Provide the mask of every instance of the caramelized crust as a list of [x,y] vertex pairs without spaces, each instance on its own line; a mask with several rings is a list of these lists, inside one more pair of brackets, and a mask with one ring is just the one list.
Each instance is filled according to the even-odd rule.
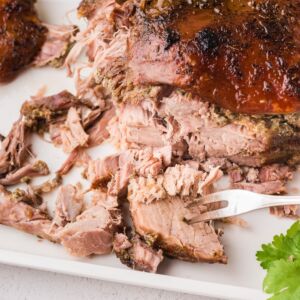
[[0,82],[7,81],[13,78],[20,69],[29,64],[30,64],[38,53],[45,40],[46,29],[39,20],[34,9],[34,4],[35,0],[0,0]]
[[181,88],[229,110],[240,113],[259,114],[288,113],[300,111],[300,2],[287,0],[261,0],[257,1],[241,0],[193,1],[193,5],[178,5],[166,13],[153,17],[143,10],[138,10],[134,20],[135,24],[129,44],[129,65],[133,79],[137,84],[167,84]]

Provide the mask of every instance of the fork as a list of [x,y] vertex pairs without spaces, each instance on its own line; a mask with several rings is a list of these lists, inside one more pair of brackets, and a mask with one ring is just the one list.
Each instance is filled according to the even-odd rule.
[[300,196],[282,196],[266,195],[239,189],[232,190],[227,190],[210,194],[198,199],[189,206],[190,207],[197,205],[204,205],[211,204],[224,203],[228,204],[221,208],[209,211],[203,213],[198,216],[193,216],[185,218],[187,223],[192,224],[212,220],[230,217],[235,216],[259,209],[263,208],[286,205],[300,205]]

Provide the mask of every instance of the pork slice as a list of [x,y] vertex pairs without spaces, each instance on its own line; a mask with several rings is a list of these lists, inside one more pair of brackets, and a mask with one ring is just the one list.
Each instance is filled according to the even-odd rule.
[[182,197],[189,196],[196,197],[199,195],[204,195],[212,192],[213,184],[220,179],[223,175],[222,171],[217,167],[213,169],[208,173],[203,172],[193,168],[187,165],[180,165],[178,164],[173,167],[169,167],[162,176],[163,178],[163,186],[169,196],[174,196],[178,195]]
[[[89,192],[90,193],[84,194],[89,196],[87,197],[91,200],[87,201],[90,203],[89,207],[100,205],[104,206],[107,209],[114,209],[118,208],[119,204],[118,197],[107,194],[109,193],[104,192],[99,189],[94,189]],[[85,199],[86,200],[87,200],[86,196]]]
[[286,186],[285,188],[286,183],[280,180],[275,180],[277,181],[271,181],[259,183],[237,182],[239,183],[233,183],[232,187],[238,189],[243,189],[262,194],[281,194],[285,192],[286,192]]
[[242,169],[238,167],[234,167],[236,168],[230,169],[228,173],[231,183],[235,183],[242,182],[244,179],[244,175]]
[[133,198],[142,203],[150,203],[157,200],[166,198],[168,196],[176,196],[192,198],[207,194],[212,191],[213,185],[224,174],[217,168],[214,169],[208,174],[190,167],[187,165],[178,165],[178,164],[173,167],[168,167],[163,174],[152,176],[149,172],[147,176],[140,176],[136,178],[131,178],[130,183],[129,190]]
[[149,174],[153,176],[158,175],[164,168],[166,166],[170,163],[170,159],[172,151],[170,147],[164,147],[160,148],[145,148],[141,150],[130,150],[124,153],[124,154],[121,158],[125,162],[131,159],[134,165],[136,172],[142,176],[146,176]]
[[66,111],[78,102],[78,99],[68,91],[65,90],[57,94],[45,97],[31,97],[31,99],[27,101],[22,105],[21,112],[25,117],[30,115],[31,114],[37,114],[36,118],[37,117],[41,117],[38,114],[37,109],[48,109],[53,112]]
[[209,104],[205,102],[195,100],[190,97],[178,92],[173,92],[170,96],[163,98],[161,107],[159,109],[159,115],[164,118],[172,116],[176,121],[179,127],[180,135],[185,136],[190,133],[199,131],[201,129],[211,123],[210,118]]
[[42,96],[36,96],[27,101],[23,104],[21,109],[21,113],[24,117],[24,121],[27,127],[32,131],[39,133],[43,133],[48,131],[51,125],[56,125],[55,128],[57,128],[65,122],[67,113],[70,108],[78,104],[78,99],[67,91],[63,91],[59,93],[51,96],[44,97]]
[[157,238],[158,245],[169,255],[175,257],[185,260],[195,261],[226,262],[226,258],[223,249],[211,224],[207,223],[201,223],[190,225],[184,220],[190,213],[190,209],[186,206],[193,201],[195,197],[201,196],[204,190],[214,183],[219,177],[219,169],[213,169],[209,175],[184,165],[180,166],[176,165],[167,169],[164,174],[154,177],[137,177],[131,179],[128,189],[128,198],[130,205],[130,211],[136,231],[142,236],[149,235]]
[[[131,179],[130,182],[128,192],[128,196],[135,201],[140,203],[149,204],[153,202],[158,200],[165,199],[168,195],[166,190],[164,187],[164,177],[160,175],[156,178],[151,177],[153,176],[143,177],[142,176],[135,178]],[[172,181],[172,187],[175,185]],[[172,194],[173,191],[169,189]],[[175,192],[176,194],[176,189]]]
[[207,157],[232,157],[244,152],[246,148],[249,154],[255,154],[263,152],[266,148],[267,141],[264,141],[263,137],[260,137],[254,134],[242,125],[229,124],[221,127],[215,126],[206,126],[205,129],[193,134],[192,135],[188,142],[190,146],[190,155],[193,157],[197,157],[197,148],[200,147],[200,148],[204,147]]
[[262,182],[274,181],[279,180],[287,181],[292,179],[293,175],[293,173],[290,167],[286,165],[274,164],[273,165],[263,166],[259,171],[259,180]]
[[97,254],[101,255],[110,253],[112,249],[114,235],[121,224],[121,217],[120,212],[116,209],[108,209],[101,205],[97,205],[88,209],[76,218],[76,222],[69,223],[58,233],[58,237],[61,243],[71,255],[81,257]]
[[[65,63],[68,69],[70,74],[72,74],[71,65],[75,63],[82,52],[86,50],[91,61],[95,60],[97,54],[97,50],[102,51],[104,47],[103,42],[112,39],[114,31],[113,12],[117,4],[115,0],[106,0],[101,2],[81,1],[80,6],[78,11],[80,15],[88,17],[89,21],[88,26],[86,30],[80,32],[76,37],[76,43],[70,52],[67,58]],[[86,14],[87,9],[86,11],[85,7],[88,7],[88,12],[92,6],[96,8],[93,9],[93,13]]]
[[27,204],[23,202],[14,201],[11,194],[7,192],[0,186],[0,223],[4,225],[10,226],[22,231],[29,233],[48,240],[56,242],[57,241],[56,237],[50,234],[51,225],[51,221],[45,213],[38,209],[34,208]]
[[105,111],[100,119],[91,127],[87,130],[87,134],[89,135],[89,146],[93,147],[101,144],[106,140],[108,139],[110,135],[107,129],[107,127],[110,121],[114,118],[115,114],[115,110],[116,109],[112,108],[107,111]]
[[81,166],[86,168],[88,165],[89,161],[91,161],[91,157],[88,154],[84,148],[75,148],[68,157],[66,161],[65,161],[57,172],[57,174],[61,176],[65,175],[75,166]]
[[143,176],[156,176],[162,172],[171,162],[172,151],[171,147],[167,146],[162,148],[145,148],[142,150],[129,150],[122,153],[119,157],[119,170],[113,175],[112,179],[108,185],[108,193],[111,195],[117,195],[121,196],[126,194],[127,188],[130,178],[136,174]]
[[121,130],[121,133],[126,140],[126,143],[133,144],[140,144],[149,147],[162,147],[166,145],[164,141],[162,133],[158,128],[154,127],[130,127],[122,126],[123,130]]
[[107,104],[105,91],[101,85],[97,85],[93,87],[89,87],[83,91],[80,95],[80,102],[89,107],[94,109],[97,108],[101,109],[103,111],[107,108]]
[[44,176],[49,175],[50,172],[46,163],[42,161],[38,161],[34,163],[30,163],[22,167],[16,171],[8,174],[5,178],[0,179],[0,184],[4,186],[7,186],[16,184],[22,182],[29,181],[31,178],[40,176]]
[[119,170],[113,175],[110,181],[107,186],[108,190],[107,191],[108,195],[120,197],[126,195],[127,189],[127,187],[129,183],[130,178],[134,175],[135,171],[135,169],[134,164],[130,161],[128,161],[121,165],[120,166]]
[[172,157],[173,147],[169,146],[165,146],[165,147],[158,148],[154,148],[153,151],[153,156],[159,158],[161,158],[163,163],[164,163],[164,166],[168,166],[170,165],[172,161]]
[[198,190],[198,194],[206,195],[213,192],[213,184],[219,180],[223,175],[223,173],[220,169],[219,167],[215,167],[210,171],[204,180],[200,185]]
[[99,120],[101,115],[103,111],[101,108],[91,108],[85,105],[80,105],[78,108],[78,110],[80,117],[82,121],[82,125],[85,130],[86,128],[86,130],[92,126]]
[[211,157],[213,158],[208,158],[205,162],[201,163],[201,167],[204,171],[209,172],[210,172],[211,169],[218,167],[226,172],[233,169],[235,166],[235,165],[231,163],[228,159],[224,158],[219,158]]
[[66,153],[70,153],[75,149],[80,146],[82,147],[87,145],[87,144],[89,137],[85,132],[82,125],[81,120],[78,113],[76,109],[72,107],[69,110],[67,118],[65,125],[65,129],[64,127],[61,132],[62,145],[63,149]]
[[284,217],[295,218],[299,218],[300,214],[298,205],[288,205],[284,206],[270,207],[270,213],[278,217]]
[[0,155],[0,177],[4,177],[10,172],[14,171],[22,166],[29,152],[29,147],[27,139],[27,133],[26,127],[23,121],[19,119],[13,126],[10,132],[7,137],[3,140],[1,144]]
[[156,250],[150,246],[137,235],[130,239],[124,234],[120,233],[115,235],[113,246],[115,253],[122,263],[133,269],[147,272],[156,273],[159,265],[163,259],[163,254],[161,250]]
[[[260,170],[256,168],[246,168],[249,170],[247,170],[245,175],[246,181],[252,183],[259,182],[260,180],[259,176]],[[271,180],[265,180],[268,181],[273,181]]]
[[176,166],[168,168],[165,172],[163,176],[164,177],[163,182],[163,186],[164,188],[170,196],[174,196],[178,195],[183,196],[197,196],[200,186],[200,182],[203,182],[206,176],[206,173],[194,169],[186,165],[176,165]]
[[34,65],[38,67],[42,67],[48,65],[55,67],[59,67],[63,65],[65,58],[73,44],[73,39],[75,35],[78,31],[78,27],[71,25],[57,25],[43,24],[48,30],[46,37],[46,40],[39,54],[34,61]]
[[60,188],[56,201],[55,212],[53,222],[59,226],[64,226],[70,222],[74,222],[76,218],[82,211],[84,205],[83,196],[80,192],[77,186],[74,186],[70,184]]
[[214,229],[209,223],[200,223],[192,225],[187,224],[184,219],[188,212],[182,199],[176,196],[167,198],[159,201],[154,201],[149,204],[142,203],[136,200],[132,197],[133,191],[130,191],[129,195],[130,209],[135,229],[141,236],[154,236],[158,245],[169,256],[189,261],[196,261],[217,262],[226,263],[227,259],[224,253],[223,247],[220,243],[219,238]]
[[89,163],[86,171],[85,174],[87,178],[91,183],[93,187],[100,186],[106,186],[106,185],[111,179],[114,173],[115,174],[119,169],[119,154],[115,155],[112,155],[105,158],[104,159],[92,160]]
[[165,146],[165,142],[163,136],[163,130],[168,130],[160,126],[155,120],[153,113],[143,107],[141,104],[137,105],[127,104],[121,107],[120,107],[118,112],[119,122],[118,126],[121,133],[121,139],[126,141],[121,143],[125,143],[139,144],[150,147],[161,147]]

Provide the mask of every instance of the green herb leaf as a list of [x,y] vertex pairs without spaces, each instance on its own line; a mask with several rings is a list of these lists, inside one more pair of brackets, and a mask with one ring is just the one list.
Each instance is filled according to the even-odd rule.
[[274,237],[272,243],[262,245],[262,250],[257,252],[256,256],[262,267],[267,270],[267,274],[264,280],[263,288],[266,293],[274,295],[268,300],[300,300],[300,220],[292,225],[292,227],[287,231],[286,235],[281,234]]
[[257,252],[256,256],[258,261],[261,263],[262,268],[269,269],[275,261],[282,259],[289,260],[293,260],[300,259],[300,222],[298,221],[289,229],[286,235],[281,234],[274,237],[272,243],[262,245],[262,250]]
[[269,270],[267,275],[263,283],[264,291],[269,294],[275,294],[269,300],[296,300],[300,299],[300,264],[300,260],[292,261],[287,261],[282,259],[273,263]]

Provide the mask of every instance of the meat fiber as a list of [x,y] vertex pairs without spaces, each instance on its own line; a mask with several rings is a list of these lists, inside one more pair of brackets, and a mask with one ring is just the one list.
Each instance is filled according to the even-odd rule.
[[[13,195],[0,186],[0,223],[52,241],[60,243],[67,249],[70,254],[81,257],[93,254],[105,254],[111,252],[113,243],[113,238],[116,232],[121,225],[121,216],[119,210],[114,206],[107,207],[99,203],[85,210],[83,213],[79,214],[82,209],[82,202],[75,191],[73,187],[69,185],[61,189],[56,208],[56,215],[53,223],[48,215],[40,209],[34,208],[22,201],[16,201],[13,197]],[[77,204],[75,208],[73,204]]]
[[38,161],[36,162],[27,164],[20,168],[16,171],[8,174],[5,178],[0,179],[0,184],[4,186],[7,186],[16,184],[22,182],[27,182],[31,180],[31,178],[36,177],[49,175],[50,172],[46,163],[42,161]]
[[75,108],[74,109],[73,107],[69,109],[66,122],[64,127],[61,132],[61,137],[63,150],[67,153],[71,153],[72,151],[78,147],[86,146],[88,141],[89,137],[85,132],[82,125],[82,121],[78,113]]
[[288,181],[292,179],[293,175],[291,168],[285,165],[275,164],[270,165],[266,165],[261,168],[248,168],[246,167],[242,168],[236,167],[229,171],[229,175],[232,182],[232,187],[237,188],[244,189],[259,193],[266,194],[280,194],[286,192],[286,185]]
[[271,207],[270,209],[270,213],[278,217],[285,217],[294,218],[298,219],[300,215],[299,208],[299,206],[297,205],[286,205],[288,206],[283,206]]
[[131,212],[135,228],[140,235],[148,235],[157,237],[156,242],[164,251],[167,255],[184,260],[193,261],[220,262],[226,263],[226,258],[221,245],[213,227],[207,223],[201,223],[194,225],[189,225],[183,220],[187,212],[184,203],[179,197],[172,197],[160,201],[156,201],[149,204],[145,204],[136,202],[130,197]]
[[24,123],[22,120],[18,120],[13,126],[10,132],[7,137],[3,140],[1,144],[0,155],[0,177],[6,177],[8,173],[14,172],[15,171],[22,166],[26,159],[28,155],[29,151],[29,147],[27,139],[27,134],[28,132]]
[[141,146],[156,146],[173,145],[180,141],[186,143],[189,155],[203,163],[207,159],[212,158],[227,159],[240,165],[257,166],[276,161],[284,162],[297,156],[298,141],[300,134],[293,126],[285,121],[282,116],[266,117],[253,117],[242,115],[232,115],[228,112],[220,110],[204,102],[197,101],[186,94],[175,92],[169,96],[162,99],[159,108],[154,108],[154,112],[142,103],[137,105],[127,104],[120,106],[118,114],[121,144],[128,147]]
[[91,157],[89,156],[84,148],[78,148],[74,149],[67,159],[59,169],[57,172],[60,176],[66,175],[74,166],[81,166],[86,168],[88,166],[89,162],[91,159]]
[[149,272],[156,273],[159,265],[163,259],[163,254],[161,250],[155,250],[144,241],[137,235],[130,239],[124,234],[119,233],[115,235],[114,241],[113,248],[118,258],[120,258],[121,262],[131,268],[137,270]]
[[77,216],[82,212],[84,204],[83,196],[80,192],[77,187],[69,184],[60,188],[56,201],[55,214],[53,222],[59,226],[65,226],[67,223],[75,221]]
[[113,244],[113,239],[114,235],[121,224],[121,217],[119,213],[116,209],[107,209],[101,205],[97,205],[88,209],[76,218],[76,222],[69,223],[59,232],[58,237],[61,243],[71,255],[81,257],[88,256],[92,254],[107,254],[111,252]]
[[89,135],[89,140],[88,142],[91,147],[93,147],[101,144],[110,137],[110,135],[107,127],[108,127],[110,121],[114,118],[115,114],[115,110],[116,109],[112,108],[104,112],[100,119],[92,126],[87,130],[87,134]]
[[51,222],[49,218],[45,213],[38,209],[36,209],[27,204],[23,202],[18,202],[13,200],[10,193],[6,191],[0,186],[0,223],[4,225],[10,226],[15,228],[37,236],[43,238],[53,241],[57,239],[50,234]]
[[62,123],[65,121],[66,115],[69,109],[74,106],[78,103],[78,99],[67,91],[63,91],[52,96],[42,97],[33,97],[22,105],[21,112],[24,117],[24,121],[26,125],[26,127],[30,129],[35,132],[42,133],[49,130],[50,125],[57,122]]
[[35,58],[34,65],[38,67],[49,65],[56,67],[63,66],[64,60],[71,48],[73,43],[73,39],[78,30],[77,26],[67,25],[57,25],[43,24],[48,30],[46,36],[46,40],[38,56]]
[[116,194],[122,193],[127,186],[130,178],[135,174],[139,174],[143,176],[148,176],[146,174],[157,175],[167,166],[171,163],[171,147],[166,147],[164,148],[146,148],[142,150],[130,150],[98,160],[90,161],[86,171],[85,175],[92,184],[93,187],[106,187],[107,183],[109,182],[108,188],[111,193]]

